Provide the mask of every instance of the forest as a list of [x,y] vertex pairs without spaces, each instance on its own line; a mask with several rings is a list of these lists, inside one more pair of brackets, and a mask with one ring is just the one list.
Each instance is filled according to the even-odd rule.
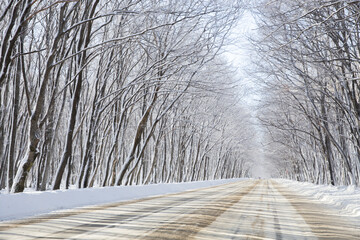
[[258,117],[267,131],[269,157],[273,158],[278,167],[280,176],[297,180],[336,185],[360,184],[360,23],[360,1],[330,0],[311,1],[305,0],[283,1],[259,1],[255,15],[257,19],[259,36],[253,38],[257,54],[256,69],[252,73],[258,78],[264,92]]
[[113,0],[109,1],[91,0],[3,0],[0,6],[0,187],[13,193],[20,192],[29,187],[41,191],[75,186],[80,188],[165,182],[178,182],[247,176],[249,170],[243,148],[239,148],[247,139],[244,128],[236,117],[244,114],[237,102],[237,81],[234,72],[220,55],[228,34],[242,13],[242,1],[182,0],[178,1],[136,0]]
[[[40,191],[61,189],[194,181],[244,177],[251,177],[251,169],[257,167],[254,152],[263,151],[266,159],[275,166],[271,176],[324,184],[341,185],[360,184],[360,1],[332,0],[262,0],[258,1],[236,0],[26,0],[1,0],[0,6],[0,190],[16,193],[31,188]],[[244,11],[250,12],[256,20],[256,34],[249,37],[252,44],[253,62],[249,75],[261,98],[254,109],[244,105],[241,80],[224,55],[227,46],[235,40],[229,37],[234,29],[248,22],[242,18]],[[262,145],[255,144],[257,136],[262,136]]]

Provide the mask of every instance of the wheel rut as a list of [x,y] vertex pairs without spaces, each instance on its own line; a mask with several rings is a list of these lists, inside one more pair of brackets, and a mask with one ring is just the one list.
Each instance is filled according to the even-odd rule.
[[340,216],[338,212],[326,206],[304,196],[297,194],[291,190],[283,187],[279,184],[274,181],[271,181],[272,185],[281,193],[296,210],[300,214],[311,229],[311,230],[318,239],[335,240],[342,240],[340,239],[349,240],[356,240],[360,239],[360,231],[351,220],[352,219],[347,220],[345,216]]
[[196,210],[175,221],[164,224],[164,225],[143,237],[145,239],[175,239],[190,239],[197,233],[202,229],[205,228],[215,221],[217,218],[219,216],[229,209],[235,204],[239,202],[243,196],[249,193],[259,182],[255,182],[254,184],[244,190],[235,191],[224,197],[218,199],[210,203],[200,207]]

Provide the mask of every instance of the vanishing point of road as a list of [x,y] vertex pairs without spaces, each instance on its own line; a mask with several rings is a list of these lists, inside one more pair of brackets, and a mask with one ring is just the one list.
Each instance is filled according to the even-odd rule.
[[0,223],[0,239],[124,239],[201,239],[205,240],[212,239],[332,239],[360,239],[359,223],[354,219],[342,215],[337,211],[314,200],[301,195],[272,180],[248,180],[219,186],[189,191],[182,193],[159,196],[137,200],[75,209],[23,220]]

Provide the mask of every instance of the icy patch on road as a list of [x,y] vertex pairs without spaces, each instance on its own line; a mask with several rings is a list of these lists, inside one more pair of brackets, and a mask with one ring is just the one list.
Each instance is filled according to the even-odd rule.
[[130,200],[165,194],[181,192],[194,189],[219,185],[239,181],[243,179],[228,179],[224,180],[204,181],[195,182],[160,184],[156,184],[137,186],[129,186],[109,187],[97,188],[77,189],[50,191],[41,192],[29,191],[22,193],[12,194],[0,193],[0,221],[13,220],[52,212],[53,211],[100,204]]
[[360,218],[360,188],[353,186],[342,186],[320,185],[316,185],[311,183],[305,182],[300,182],[282,179],[274,179],[283,185],[299,194],[309,197],[314,198],[339,210],[343,214],[354,216]]

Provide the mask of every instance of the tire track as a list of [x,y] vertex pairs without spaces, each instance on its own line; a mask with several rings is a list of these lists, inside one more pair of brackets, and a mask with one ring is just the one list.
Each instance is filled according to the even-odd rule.
[[202,229],[207,227],[213,222],[222,214],[230,208],[236,203],[240,201],[242,197],[249,193],[260,181],[256,181],[254,184],[245,189],[239,190],[232,192],[226,196],[218,199],[201,207],[179,219],[163,225],[159,228],[148,234],[143,239],[167,239],[171,240],[184,239],[189,239],[197,233]]
[[343,216],[339,216],[337,212],[323,205],[318,203],[313,200],[300,195],[282,186],[275,181],[271,181],[272,185],[283,195],[296,210],[300,214],[316,236],[320,239],[332,240],[330,239],[339,240],[343,239],[345,240],[349,240],[353,239],[356,240],[360,239],[360,230],[351,221],[347,221]]
[[302,218],[284,197],[269,184],[268,180],[260,180],[260,183],[250,192],[223,214],[219,217],[209,226],[197,233],[194,238],[199,240],[218,239],[220,240],[225,239],[295,239],[303,240],[308,239],[316,240],[311,231]]
[[[176,207],[178,207],[186,203],[196,201],[200,198],[204,198],[208,196],[209,192],[206,192],[208,189],[215,193],[218,191],[217,188],[213,189],[205,188],[207,189],[202,189],[198,192],[194,190],[184,193],[177,193],[173,195],[168,195],[164,196],[154,197],[148,200],[154,200],[158,199],[160,200],[165,199],[167,200],[160,206],[148,206],[147,202],[148,199],[144,200],[140,200],[135,203],[143,202],[145,207],[138,209],[129,211],[128,214],[121,214],[106,218],[102,218],[96,221],[89,223],[82,224],[75,227],[60,231],[44,237],[34,238],[37,239],[57,239],[72,238],[73,236],[80,235],[87,233],[95,232],[99,229],[110,228],[123,223],[128,222],[135,221],[160,212]],[[178,198],[178,196],[191,194],[196,192],[196,196],[184,197]],[[221,185],[220,188],[224,188],[224,185]],[[172,199],[166,199],[168,197]]]
[[[275,204],[272,204],[273,209],[274,221],[274,225],[276,240],[281,240],[283,239],[281,231],[281,227],[279,219],[279,215],[276,209]],[[267,182],[267,192],[269,196],[269,192],[271,192],[271,196],[276,196],[273,190],[270,186],[269,182]],[[273,197],[273,201],[276,202],[276,198],[274,197]],[[268,204],[270,204],[269,202]]]

